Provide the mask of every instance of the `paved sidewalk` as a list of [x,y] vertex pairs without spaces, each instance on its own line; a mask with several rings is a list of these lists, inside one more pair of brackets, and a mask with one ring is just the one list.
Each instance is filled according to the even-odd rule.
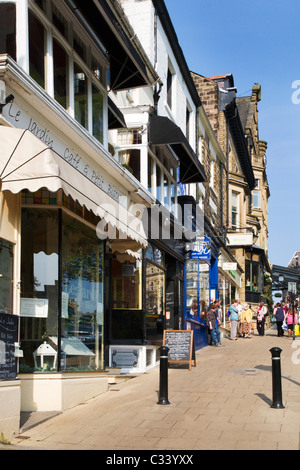
[[[223,347],[209,346],[196,352],[196,365],[190,372],[186,365],[170,366],[168,374],[169,405],[158,405],[159,377],[159,367],[145,374],[111,387],[109,391],[91,400],[52,418],[24,432],[8,446],[1,446],[1,449],[43,450],[147,450],[155,452],[159,450],[180,451],[213,450],[299,450],[300,404],[300,338],[293,341],[285,336],[278,338],[276,330],[271,328],[263,338],[256,335],[249,339],[240,338],[235,342],[223,337]],[[284,409],[272,409],[272,361],[270,349],[275,346],[281,348],[282,398]]]

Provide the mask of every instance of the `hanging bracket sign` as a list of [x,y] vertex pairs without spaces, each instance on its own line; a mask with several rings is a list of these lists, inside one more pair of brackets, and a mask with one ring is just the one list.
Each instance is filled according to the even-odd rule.
[[199,239],[189,245],[190,249],[191,247],[190,259],[197,259],[204,260],[209,262],[211,258],[211,239],[206,236],[201,239]]

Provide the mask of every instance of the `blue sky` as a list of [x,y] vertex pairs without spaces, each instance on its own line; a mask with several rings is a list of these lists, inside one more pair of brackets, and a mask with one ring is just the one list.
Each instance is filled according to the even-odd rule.
[[[272,264],[286,266],[296,251],[300,250],[299,183],[300,155],[300,105],[292,102],[292,96],[300,101],[300,2],[295,0],[217,0],[164,0],[190,70],[205,76],[211,76],[232,73],[237,90],[237,96],[249,96],[254,83],[261,84],[262,98],[259,104],[259,139],[268,142],[267,157],[267,172],[271,195],[269,202],[269,259]],[[298,80],[296,88],[292,88],[292,83]]]

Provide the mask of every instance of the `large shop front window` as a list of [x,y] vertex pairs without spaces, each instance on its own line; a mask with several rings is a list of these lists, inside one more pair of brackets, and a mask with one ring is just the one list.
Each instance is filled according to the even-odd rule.
[[158,249],[149,245],[146,254],[146,297],[145,301],[146,321],[146,332],[147,340],[153,344],[158,343],[161,341],[163,331],[165,323],[165,274],[163,253]]
[[112,313],[111,336],[112,341],[117,341],[142,342],[143,334],[142,301],[142,263],[141,259],[128,259],[126,254],[119,254],[117,253],[112,261],[111,271],[112,273]]
[[22,208],[22,215],[21,296],[21,323],[20,327],[21,341],[24,356],[20,363],[20,372],[47,371],[77,371],[98,370],[103,369],[103,247],[96,235],[96,231],[61,210],[55,209],[38,209]]
[[198,260],[188,260],[186,264],[186,314],[194,317],[195,316],[201,317],[203,312],[205,312],[207,307],[209,303],[209,265]]

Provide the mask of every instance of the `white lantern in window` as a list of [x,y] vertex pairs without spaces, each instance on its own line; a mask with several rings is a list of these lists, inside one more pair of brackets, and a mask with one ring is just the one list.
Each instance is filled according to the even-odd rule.
[[38,368],[40,367],[44,370],[48,368],[49,369],[55,369],[56,365],[57,355],[57,351],[50,345],[45,342],[39,346],[33,354],[34,358],[35,367]]

